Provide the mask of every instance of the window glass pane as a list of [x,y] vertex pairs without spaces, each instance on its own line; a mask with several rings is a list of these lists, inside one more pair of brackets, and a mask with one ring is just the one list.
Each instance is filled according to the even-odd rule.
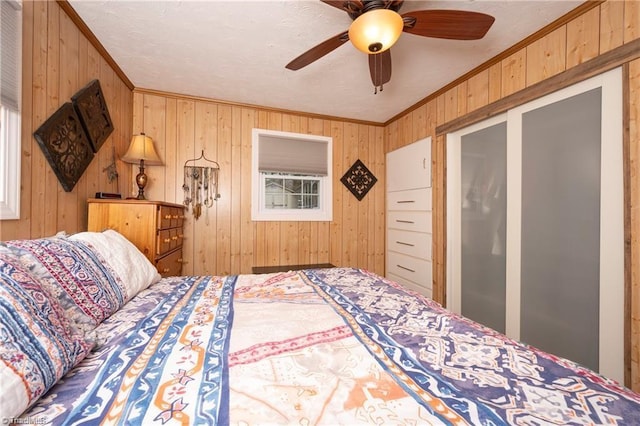
[[319,199],[317,195],[305,195],[304,198],[304,203],[305,207],[303,208],[317,208],[319,207],[318,202]]
[[301,180],[297,179],[296,180],[290,179],[286,179],[285,182],[285,191],[289,192],[290,193],[300,193],[301,191]]
[[265,177],[265,208],[270,209],[282,209],[286,210],[303,209],[318,209],[320,204],[319,200],[320,182],[318,178],[311,178],[304,176],[266,177],[278,174],[272,173],[264,173]]
[[304,184],[303,192],[306,194],[318,194],[318,182],[316,181],[305,181]]
[[272,209],[279,209],[284,208],[285,204],[285,199],[282,193],[278,193],[280,194],[267,194],[265,198],[266,199],[265,208]]
[[267,178],[265,181],[265,191],[267,194],[282,193],[283,184],[283,180],[281,179]]

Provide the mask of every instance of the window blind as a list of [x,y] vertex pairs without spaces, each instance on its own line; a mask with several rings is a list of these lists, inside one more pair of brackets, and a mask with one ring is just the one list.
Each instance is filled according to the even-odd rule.
[[328,144],[324,141],[317,141],[301,139],[294,139],[263,135],[261,135],[259,141],[259,148],[258,155],[259,161],[258,168],[260,172],[276,172],[322,176],[328,175],[327,166],[327,160]]
[[21,12],[20,3],[12,0],[0,0],[1,16],[0,39],[0,102],[5,107],[19,111],[21,80],[20,70],[21,50]]

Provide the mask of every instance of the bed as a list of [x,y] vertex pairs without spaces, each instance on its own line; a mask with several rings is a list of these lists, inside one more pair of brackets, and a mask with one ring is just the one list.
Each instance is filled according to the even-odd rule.
[[[27,424],[77,425],[111,424],[134,425],[385,424],[562,425],[640,424],[640,395],[575,363],[529,347],[444,309],[440,305],[369,271],[355,268],[329,268],[254,275],[172,277],[157,280],[137,290],[122,290],[123,297],[111,296],[112,304],[97,320],[69,322],[68,334],[80,336],[67,371],[28,403],[28,409],[18,418],[0,403],[0,421]],[[39,281],[45,297],[52,294],[46,282],[61,279],[61,268],[86,285],[110,259],[89,240],[70,241],[64,236],[52,245],[78,247],[87,257],[64,255],[58,270],[50,265],[44,272],[40,241],[34,248],[4,242],[5,254],[0,249],[0,276],[5,284],[20,280],[27,287],[25,273],[49,275]],[[114,286],[127,286],[115,275],[126,272],[126,267],[107,267]],[[49,304],[61,300],[60,321],[73,316],[60,293]],[[0,321],[0,345],[7,344],[7,333]],[[10,366],[0,346],[0,359]],[[19,263],[8,254],[18,252]],[[84,270],[93,261],[92,272]]]

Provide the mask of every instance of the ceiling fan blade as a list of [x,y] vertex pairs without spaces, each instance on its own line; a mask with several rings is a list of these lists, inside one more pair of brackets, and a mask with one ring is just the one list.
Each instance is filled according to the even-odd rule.
[[286,65],[286,68],[292,70],[297,70],[317,60],[339,47],[347,41],[349,40],[348,31],[345,31],[317,45],[299,56]]
[[391,77],[391,59],[390,48],[378,54],[369,54],[369,65],[371,78],[373,85],[377,88],[390,81]]
[[495,18],[489,15],[476,12],[457,10],[420,10],[406,13],[402,15],[405,24],[403,31],[421,36],[437,38],[461,40],[473,40],[483,38],[493,23]]

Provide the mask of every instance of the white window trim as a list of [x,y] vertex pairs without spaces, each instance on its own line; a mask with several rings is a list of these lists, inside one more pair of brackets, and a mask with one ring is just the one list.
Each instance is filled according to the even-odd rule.
[[[332,221],[333,208],[332,197],[333,188],[332,173],[332,137],[276,131],[254,128],[252,135],[252,190],[251,209],[253,221]],[[297,209],[293,210],[287,209],[264,209],[264,181],[258,169],[259,149],[259,139],[261,135],[291,139],[320,141],[327,143],[328,154],[327,159],[327,176],[320,177],[319,209]]]
[[0,190],[0,220],[20,219],[20,168],[21,162],[20,147],[21,121],[19,112],[0,106],[0,170],[4,171],[5,175],[1,181]]

